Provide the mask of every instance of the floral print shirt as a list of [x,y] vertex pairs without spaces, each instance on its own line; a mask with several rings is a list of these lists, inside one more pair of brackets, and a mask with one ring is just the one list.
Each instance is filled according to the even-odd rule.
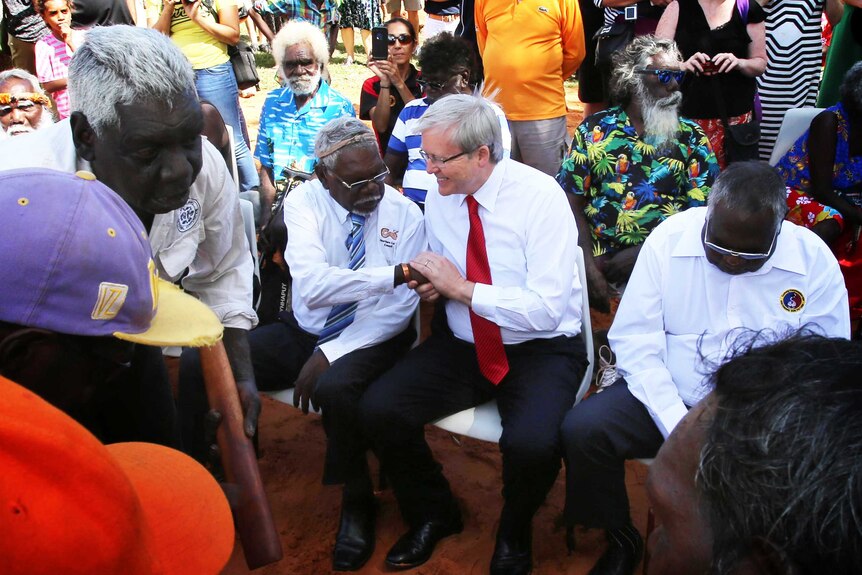
[[622,107],[612,107],[586,118],[576,130],[569,155],[564,161],[556,179],[566,192],[585,196],[587,203],[585,213],[591,228],[594,256],[609,254],[643,243],[650,231],[669,216],[688,208],[705,205],[708,193],[719,170],[715,156],[703,131],[696,123],[680,117],[678,134],[660,150],[640,138]]

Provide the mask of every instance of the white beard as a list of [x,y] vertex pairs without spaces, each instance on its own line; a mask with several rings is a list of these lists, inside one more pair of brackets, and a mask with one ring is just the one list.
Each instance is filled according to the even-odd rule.
[[307,96],[313,94],[317,89],[321,79],[321,73],[319,69],[311,76],[289,77],[287,81],[289,87],[294,94],[301,96]]
[[645,142],[658,148],[663,148],[675,137],[679,129],[679,109],[682,99],[682,94],[678,91],[664,98],[655,100],[647,93],[642,83],[638,89],[642,108],[641,111],[644,123],[644,133],[643,138]]

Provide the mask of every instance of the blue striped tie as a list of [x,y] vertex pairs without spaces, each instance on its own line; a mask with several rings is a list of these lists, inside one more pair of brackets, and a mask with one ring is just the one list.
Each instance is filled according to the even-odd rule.
[[[355,313],[359,302],[351,302],[333,306],[318,339],[318,345],[322,344],[335,338],[354,321]],[[350,270],[356,270],[365,265],[365,247],[363,231],[365,220],[364,216],[351,213],[350,216],[353,226],[345,244],[350,254],[349,266]]]

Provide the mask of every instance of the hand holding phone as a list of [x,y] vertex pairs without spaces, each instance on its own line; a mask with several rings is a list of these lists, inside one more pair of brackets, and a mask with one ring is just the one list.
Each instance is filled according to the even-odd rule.
[[371,60],[386,60],[388,57],[388,49],[389,45],[388,38],[388,28],[381,26],[372,27],[372,41]]

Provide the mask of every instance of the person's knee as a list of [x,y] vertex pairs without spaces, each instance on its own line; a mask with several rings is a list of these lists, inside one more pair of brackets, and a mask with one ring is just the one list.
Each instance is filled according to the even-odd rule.
[[540,433],[533,429],[529,429],[522,432],[509,435],[501,446],[507,464],[520,468],[538,469],[560,461],[561,453],[558,433]]
[[585,403],[580,403],[568,412],[561,426],[561,437],[564,450],[568,455],[586,453],[592,448],[599,446],[604,443],[606,422],[599,412],[585,407]]
[[400,418],[397,410],[392,403],[388,401],[387,394],[378,393],[373,385],[364,393],[358,403],[358,412],[361,426],[367,436],[377,441],[381,441],[391,437],[395,428],[399,425]]
[[341,377],[333,377],[330,373],[331,369],[319,377],[314,394],[315,398],[315,402],[320,408],[332,412],[344,409],[350,409],[354,410],[358,409],[358,400],[360,394],[356,391]]

